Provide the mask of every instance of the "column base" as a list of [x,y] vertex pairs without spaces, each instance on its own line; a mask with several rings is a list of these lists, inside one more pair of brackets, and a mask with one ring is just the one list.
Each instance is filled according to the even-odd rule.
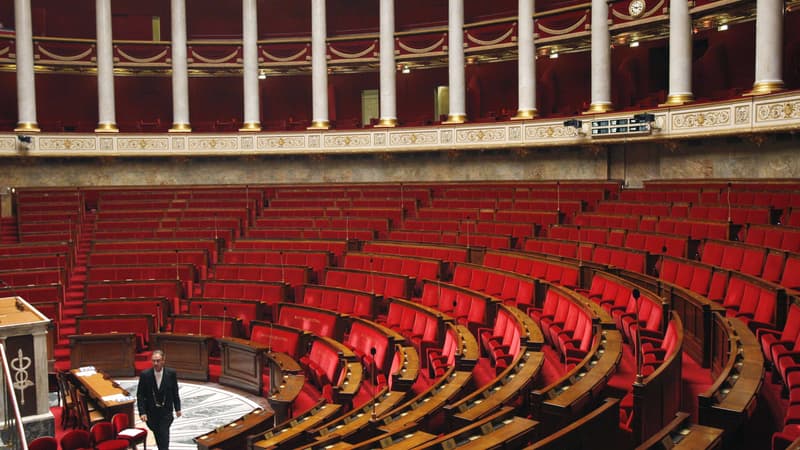
[[694,98],[692,94],[670,94],[664,103],[657,105],[661,107],[680,106],[694,101]]
[[330,122],[326,120],[314,120],[309,127],[306,128],[309,130],[325,130],[330,129]]
[[605,102],[601,103],[594,103],[590,104],[589,109],[581,114],[592,114],[605,113],[613,111],[613,105],[609,102]]
[[55,436],[55,422],[53,414],[48,411],[47,413],[23,417],[22,419],[26,440],[29,442],[38,437],[43,436]]
[[241,128],[238,130],[241,132],[257,132],[261,131],[261,127],[259,122],[245,122]]
[[15,128],[13,132],[39,132],[41,131],[36,122],[19,122]]
[[120,131],[115,123],[100,123],[102,124],[98,124],[97,128],[95,128],[95,132],[98,133],[115,133]]
[[524,110],[518,110],[517,114],[515,116],[511,117],[511,120],[526,120],[533,119],[535,118],[537,114],[537,110],[535,109],[528,109]]
[[749,91],[742,95],[749,96],[769,94],[777,92],[784,90],[784,83],[781,81],[763,81],[754,83],[753,88]]
[[461,124],[465,123],[467,118],[465,114],[455,114],[451,115],[448,115],[447,120],[441,123],[444,124]]
[[398,122],[396,118],[382,118],[375,126],[374,124],[374,128],[391,128],[396,127]]
[[173,123],[172,127],[168,130],[168,132],[173,133],[182,133],[191,132],[192,130],[191,125],[188,123]]

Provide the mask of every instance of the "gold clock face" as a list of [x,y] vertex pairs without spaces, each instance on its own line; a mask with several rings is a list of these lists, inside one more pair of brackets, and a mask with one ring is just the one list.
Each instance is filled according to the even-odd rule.
[[645,10],[645,0],[631,0],[628,6],[628,12],[632,17],[637,18],[642,15]]

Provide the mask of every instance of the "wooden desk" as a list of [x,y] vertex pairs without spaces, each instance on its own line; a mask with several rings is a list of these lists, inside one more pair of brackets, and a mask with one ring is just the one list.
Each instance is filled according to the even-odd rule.
[[117,413],[122,412],[129,416],[130,423],[134,423],[134,406],[136,401],[135,397],[131,397],[129,392],[123,389],[111,378],[99,372],[82,372],[78,369],[73,369],[71,372],[73,380],[86,391],[88,395],[98,406],[102,410],[105,417],[110,421],[112,416]]
[[544,363],[544,354],[540,352],[526,351],[492,382],[488,383],[485,388],[474,391],[459,401],[446,407],[455,423],[450,423],[450,429],[461,428],[482,418],[499,409],[504,405],[509,404],[518,396],[523,396],[523,403],[528,401],[530,386]]
[[514,415],[514,407],[506,406],[486,417],[438,438],[419,447],[421,449],[433,448],[437,449],[444,448],[475,449],[518,449],[531,440],[536,432],[535,428],[538,422]]
[[455,371],[451,368],[441,379],[426,391],[386,414],[378,416],[378,421],[384,421],[385,425],[379,427],[381,431],[393,433],[403,428],[407,423],[418,422],[441,408],[457,396],[464,387],[468,384],[472,377],[472,372]]
[[113,376],[121,376],[130,377],[135,375],[135,357],[136,337],[135,333],[102,333],[98,334],[82,334],[69,336],[70,346],[70,363],[73,368],[92,366]]
[[283,424],[276,429],[267,432],[263,434],[249,437],[248,440],[252,445],[248,447],[254,450],[261,449],[269,449],[276,448],[280,445],[294,440],[304,435],[306,431],[326,422],[340,410],[342,406],[335,404],[323,404],[312,409],[307,415],[293,419],[287,423]]
[[708,450],[722,448],[722,438],[723,430],[716,428],[689,423],[689,413],[679,412],[676,416],[661,432],[657,433],[637,447],[636,450],[659,450],[672,448],[676,449],[699,450],[704,449]]
[[602,330],[601,339],[595,339],[592,349],[584,360],[560,379],[545,388],[533,391],[531,395],[532,408],[535,418],[541,421],[540,427],[545,433],[553,431],[571,422],[576,418],[584,414],[592,402],[601,398],[601,392],[606,385],[608,379],[614,373],[622,355],[622,341],[621,332],[614,330]]
[[405,398],[406,392],[392,391],[385,388],[376,397],[359,408],[351,411],[309,432],[315,439],[314,446],[319,445],[323,446],[332,442],[341,440],[352,436],[351,441],[358,440],[360,444],[365,439],[359,439],[360,432],[369,430],[373,407],[376,415],[380,416],[394,408]]
[[214,338],[208,335],[190,334],[164,332],[166,333],[154,333],[152,337],[153,343],[152,348],[163,350],[169,359],[169,366],[176,370],[179,378],[184,379],[207,381],[209,377],[208,367],[209,347]]
[[728,319],[719,314],[715,314],[713,325],[715,339],[727,344],[727,348],[719,348],[721,354],[712,356],[712,360],[722,358],[724,363],[712,386],[698,397],[699,411],[699,424],[720,428],[731,432],[740,427],[752,414],[756,405],[756,401],[764,376],[764,359],[758,340],[744,323],[737,319]]
[[197,446],[198,450],[209,450],[213,448],[225,450],[239,450],[246,447],[246,437],[251,434],[263,433],[274,426],[275,420],[273,413],[263,410],[265,409],[257,408],[240,418],[226,425],[219,427],[213,431],[193,439]]
[[400,356],[400,371],[396,374],[390,374],[393,378],[392,386],[393,390],[408,392],[417,380],[419,375],[420,367],[420,363],[419,356],[415,348],[411,346],[404,346],[397,344],[395,347],[395,354]]
[[268,401],[274,411],[278,421],[281,422],[286,420],[292,415],[291,408],[294,401],[301,391],[305,383],[305,376],[300,365],[295,360],[285,353],[279,352],[267,352],[266,356],[270,374],[269,379],[270,384]]
[[264,358],[269,346],[244,339],[231,337],[217,339],[221,349],[221,374],[219,380],[220,384],[230,386],[259,395],[262,393],[263,384],[262,379],[262,373],[264,365]]

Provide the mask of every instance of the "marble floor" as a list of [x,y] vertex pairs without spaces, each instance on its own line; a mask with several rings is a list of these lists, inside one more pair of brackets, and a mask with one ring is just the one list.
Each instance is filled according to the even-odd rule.
[[[270,410],[266,399],[212,383],[179,382],[179,389],[182,405],[182,417],[175,419],[171,428],[170,445],[170,450],[197,450],[193,439],[214,429],[219,426],[230,422],[258,407]],[[138,378],[130,379],[123,378],[115,380],[134,397],[138,384]],[[151,450],[156,448],[154,437],[150,431],[146,447]],[[145,424],[137,420],[136,427],[147,428]]]

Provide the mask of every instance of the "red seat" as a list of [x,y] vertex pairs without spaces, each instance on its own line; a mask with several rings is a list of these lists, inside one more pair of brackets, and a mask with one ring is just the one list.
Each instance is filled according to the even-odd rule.
[[778,331],[772,328],[766,323],[756,329],[756,334],[761,346],[764,356],[769,363],[776,362],[775,351],[791,351],[794,347],[795,342],[800,335],[800,306],[792,304],[789,309],[783,330]]
[[66,432],[60,439],[60,446],[62,450],[93,450],[90,433],[88,431],[81,429],[74,429]]
[[54,437],[48,436],[43,436],[35,439],[28,444],[28,450],[58,450],[58,445],[57,441]]
[[148,433],[145,428],[130,427],[130,419],[128,415],[124,413],[117,413],[112,416],[111,422],[113,426],[113,430],[117,439],[125,439],[128,443],[128,447],[136,448],[139,444],[143,444],[145,450],[146,450],[146,442]]
[[129,445],[129,441],[125,439],[117,439],[112,422],[107,421],[103,421],[95,424],[91,427],[90,432],[91,437],[95,450],[126,450]]

